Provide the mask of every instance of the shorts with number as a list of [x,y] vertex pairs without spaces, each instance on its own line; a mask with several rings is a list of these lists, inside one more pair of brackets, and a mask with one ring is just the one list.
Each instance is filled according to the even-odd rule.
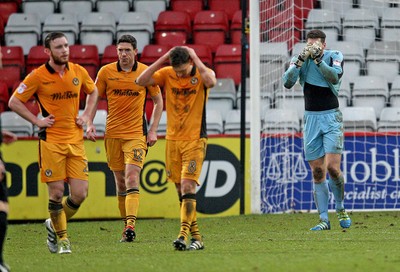
[[88,162],[83,142],[80,144],[67,144],[49,143],[39,139],[39,165],[41,172],[41,182],[48,182],[62,180],[66,180],[67,178],[71,178],[83,180],[88,180]]
[[109,138],[105,138],[105,147],[108,165],[112,171],[121,171],[125,170],[125,165],[130,164],[136,165],[142,169],[147,152],[147,147],[146,136],[142,136],[142,137],[134,139],[125,139]]
[[167,180],[173,182],[180,183],[182,179],[190,179],[196,181],[197,184],[199,184],[199,180],[202,168],[202,165],[206,155],[207,139],[205,138],[201,138],[197,140],[188,141],[176,140],[166,140],[166,166]]
[[329,110],[317,112],[309,111],[305,111],[304,118],[304,131],[303,136],[304,140],[305,160],[310,161],[323,157],[326,153],[341,154],[343,151],[343,134],[344,130],[343,125],[343,119],[341,111],[338,109],[332,109],[334,110]]

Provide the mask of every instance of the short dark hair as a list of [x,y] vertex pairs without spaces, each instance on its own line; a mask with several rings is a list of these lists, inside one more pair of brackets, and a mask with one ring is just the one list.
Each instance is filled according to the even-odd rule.
[[133,49],[137,49],[137,41],[133,36],[128,34],[125,34],[123,35],[118,39],[117,44],[124,43],[130,43],[132,45]]
[[315,39],[320,38],[322,43],[324,43],[326,38],[326,34],[322,31],[321,30],[313,29],[314,30],[310,30],[307,34],[306,38],[309,39]]
[[58,38],[64,37],[67,38],[65,34],[61,32],[51,32],[48,34],[47,35],[44,40],[44,44],[45,48],[51,49],[50,48],[50,42]]
[[170,51],[169,56],[171,66],[176,67],[189,62],[190,58],[190,56],[188,50],[182,47],[178,47],[180,46],[174,48]]

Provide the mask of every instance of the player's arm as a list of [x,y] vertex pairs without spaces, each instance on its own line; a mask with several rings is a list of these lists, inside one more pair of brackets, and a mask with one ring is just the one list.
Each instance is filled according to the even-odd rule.
[[50,114],[46,117],[41,119],[39,118],[30,111],[21,100],[14,95],[10,98],[10,99],[8,104],[9,108],[28,121],[37,126],[41,128],[46,127],[50,127],[54,124],[55,120],[55,119],[54,115]]
[[315,42],[310,50],[311,52],[311,57],[313,61],[317,66],[324,77],[327,81],[333,84],[337,84],[343,72],[342,66],[343,62],[343,57],[342,53],[338,51],[336,52],[331,56],[332,60],[332,66],[328,65],[322,58],[323,53],[322,48],[320,42]]
[[284,74],[283,77],[283,83],[284,87],[288,89],[292,88],[295,84],[299,76],[301,68],[304,62],[309,58],[311,54],[310,49],[312,45],[308,43],[303,49],[300,53],[300,54],[292,58],[288,69]]
[[193,62],[196,66],[199,71],[205,86],[208,88],[210,88],[214,87],[217,81],[216,78],[215,72],[208,68],[200,59],[195,52],[195,50],[189,47],[185,47],[188,51],[190,56]]
[[94,125],[93,124],[93,120],[95,116],[98,102],[98,96],[99,98],[97,86],[95,84],[94,87],[93,91],[89,94],[87,94],[86,103],[86,105],[82,115],[77,119],[76,123],[82,127],[85,123],[87,127],[86,132],[86,134],[87,138],[92,141],[95,141],[96,134],[96,130]]
[[147,142],[149,146],[153,146],[156,143],[157,139],[157,132],[160,119],[162,114],[163,108],[163,101],[161,92],[160,92],[156,95],[151,97],[153,101],[154,104],[152,116],[153,116],[153,122],[152,122],[148,132],[147,138]]
[[135,83],[141,86],[145,86],[154,85],[155,83],[154,79],[152,77],[154,73],[162,67],[165,62],[169,60],[169,51],[166,53],[152,64],[145,69],[141,74],[135,81]]

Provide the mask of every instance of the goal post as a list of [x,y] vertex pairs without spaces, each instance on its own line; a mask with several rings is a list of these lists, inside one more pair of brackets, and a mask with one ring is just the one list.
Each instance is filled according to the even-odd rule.
[[[298,54],[305,42],[304,38],[307,31],[312,28],[322,29],[327,35],[327,49],[340,50],[344,56],[344,72],[342,84],[339,94],[339,103],[343,116],[345,129],[344,148],[341,165],[345,180],[345,208],[350,211],[400,210],[400,28],[400,6],[397,0],[261,0],[249,2],[249,14],[250,30],[249,41],[250,71],[249,75],[250,87],[249,108],[251,112],[250,149],[250,165],[251,213],[317,212],[313,199],[311,170],[304,157],[302,132],[304,104],[301,86],[297,84],[289,90],[282,86],[282,74],[287,68],[292,55]],[[329,25],[323,25],[327,18],[319,20],[313,10],[331,10],[327,14],[339,19]],[[329,210],[334,210],[333,196],[330,192]]]

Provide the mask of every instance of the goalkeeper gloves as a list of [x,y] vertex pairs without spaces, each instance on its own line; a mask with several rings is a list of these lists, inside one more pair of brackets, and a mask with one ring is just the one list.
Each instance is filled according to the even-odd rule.
[[311,44],[307,44],[306,48],[305,46],[304,48],[300,54],[298,55],[297,60],[295,63],[296,67],[301,67],[302,65],[307,59],[311,54],[310,49],[312,45]]
[[323,46],[321,42],[320,41],[316,41],[310,48],[310,51],[311,57],[316,65],[319,66],[320,62],[321,64],[322,58],[321,60],[323,50]]

